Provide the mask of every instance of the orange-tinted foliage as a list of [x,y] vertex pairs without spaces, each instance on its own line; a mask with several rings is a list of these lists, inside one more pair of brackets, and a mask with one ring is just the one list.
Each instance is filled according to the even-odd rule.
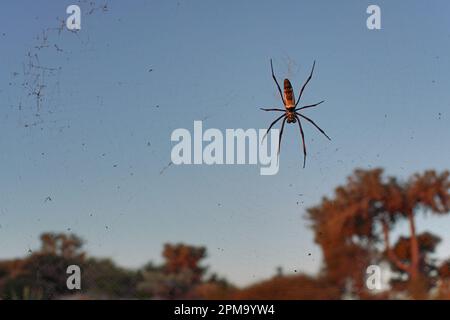
[[320,299],[340,299],[340,292],[336,287],[332,287],[326,282],[320,279],[317,279],[303,275],[299,275],[297,276],[278,276],[271,279],[251,286],[238,291],[231,297],[234,299],[254,299],[263,300],[267,299],[284,300],[300,300],[307,299],[311,300]]

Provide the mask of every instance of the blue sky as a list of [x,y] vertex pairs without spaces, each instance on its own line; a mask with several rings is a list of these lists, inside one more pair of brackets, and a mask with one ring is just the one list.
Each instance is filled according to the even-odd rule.
[[[19,1],[3,1],[1,6],[0,143],[0,259],[20,256],[37,247],[39,234],[48,230],[76,232],[87,241],[86,248],[93,255],[110,256],[123,265],[137,267],[150,260],[159,262],[163,242],[181,242],[208,246],[210,268],[238,284],[245,284],[270,276],[279,264],[288,272],[300,271],[314,273],[320,266],[320,252],[304,218],[305,210],[333,191],[356,168],[384,167],[388,174],[404,178],[429,168],[440,170],[449,169],[450,69],[449,1],[434,1],[432,6],[422,1],[246,1],[108,1],[108,12],[96,10],[89,16],[89,2],[82,2],[82,30],[77,34],[50,30],[46,33],[48,48],[36,48],[42,41],[42,30],[58,27],[70,1]],[[313,60],[317,61],[315,73],[303,96],[305,104],[326,100],[319,108],[306,111],[333,139],[330,143],[308,124],[305,130],[309,153],[306,169],[302,169],[302,156],[297,126],[286,126],[279,173],[274,176],[260,176],[258,166],[172,166],[160,174],[170,161],[171,133],[178,128],[193,129],[193,121],[205,119],[203,128],[266,128],[274,116],[257,108],[281,106],[270,72],[270,57],[280,80],[288,76],[297,92],[310,70]],[[25,74],[29,51],[37,54],[41,65],[58,69],[45,75],[42,99],[38,111],[36,97],[21,84],[32,81],[32,76]],[[418,221],[418,230],[431,230],[444,238],[438,252],[441,257],[450,256],[449,217],[429,217]],[[366,9],[369,4],[379,4],[382,15],[382,30],[371,31],[366,28]]]

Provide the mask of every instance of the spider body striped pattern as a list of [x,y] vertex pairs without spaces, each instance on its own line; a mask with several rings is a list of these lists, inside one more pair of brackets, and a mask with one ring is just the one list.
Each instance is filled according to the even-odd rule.
[[284,97],[286,112],[287,123],[294,123],[296,122],[295,113],[295,99],[293,89],[291,84],[289,80],[285,78],[284,83]]

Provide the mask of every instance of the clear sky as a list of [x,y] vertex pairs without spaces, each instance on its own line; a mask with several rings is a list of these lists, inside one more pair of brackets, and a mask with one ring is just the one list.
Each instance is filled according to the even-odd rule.
[[[108,1],[108,11],[82,0],[82,29],[76,34],[57,30],[71,1],[9,1],[1,2],[0,26],[0,259],[21,256],[38,247],[38,235],[45,231],[72,231],[84,238],[89,254],[111,257],[124,266],[138,267],[151,260],[159,263],[163,242],[180,242],[208,246],[207,265],[241,286],[272,275],[278,265],[288,272],[300,271],[314,273],[320,268],[321,255],[304,218],[306,208],[318,204],[322,196],[328,195],[356,168],[384,167],[388,174],[405,178],[416,172],[431,168],[439,170],[449,169],[450,145],[450,2],[443,1],[345,1]],[[297,92],[310,70],[313,60],[317,61],[315,73],[303,97],[306,104],[326,100],[320,107],[306,111],[333,139],[330,143],[310,125],[304,125],[309,153],[307,167],[303,170],[298,127],[290,125],[285,129],[279,174],[272,176],[259,176],[259,166],[170,166],[171,132],[179,127],[193,130],[193,120],[204,120],[203,128],[266,128],[275,115],[259,111],[259,107],[282,106],[270,73],[270,57],[280,80],[288,76]],[[418,230],[431,230],[444,238],[438,252],[441,257],[450,256],[450,217],[429,217],[418,222]],[[370,31],[366,26],[368,4],[379,4],[382,15],[382,30]],[[28,51],[34,66],[30,68]],[[45,70],[37,66],[57,69]]]

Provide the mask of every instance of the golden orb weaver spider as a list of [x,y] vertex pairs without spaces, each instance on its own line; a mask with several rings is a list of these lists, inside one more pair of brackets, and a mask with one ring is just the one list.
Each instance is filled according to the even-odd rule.
[[275,108],[271,109],[259,108],[264,111],[276,111],[285,113],[272,122],[262,140],[262,142],[272,128],[279,120],[283,119],[279,137],[278,156],[281,148],[281,141],[285,123],[298,123],[302,140],[304,157],[303,168],[305,168],[307,154],[305,141],[303,128],[300,119],[301,118],[309,122],[319,130],[326,138],[331,139],[315,122],[306,116],[300,113],[300,111],[309,108],[315,107],[323,103],[325,101],[321,101],[315,104],[303,106],[298,108],[297,107],[300,101],[305,88],[311,79],[315,68],[315,61],[314,61],[311,72],[301,89],[296,103],[294,93],[289,79],[284,79],[284,96],[283,94],[274,73],[272,59],[270,59],[272,77],[276,84],[285,109],[277,109]]

